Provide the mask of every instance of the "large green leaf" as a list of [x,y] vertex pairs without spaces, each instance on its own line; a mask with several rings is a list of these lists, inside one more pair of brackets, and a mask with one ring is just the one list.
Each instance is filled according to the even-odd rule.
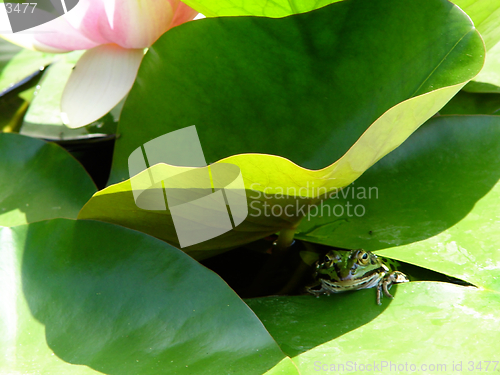
[[484,40],[487,52],[486,57],[485,66],[475,79],[466,86],[466,90],[472,92],[495,93],[500,93],[500,3],[496,0],[453,0],[453,2],[462,8],[471,18]]
[[[416,282],[397,286],[395,300],[378,307],[375,303],[375,290],[365,290],[352,293],[316,298],[309,296],[260,298],[247,301],[282,348],[294,361],[301,374],[334,373],[348,372],[382,374],[392,373],[411,374],[428,374],[433,373],[448,374],[485,372],[487,361],[497,361],[495,370],[495,363],[489,363],[488,373],[499,370],[496,327],[500,325],[500,296],[498,292],[433,282]],[[359,368],[359,364],[379,366],[374,368]],[[391,361],[397,368],[381,367],[382,363],[389,367]],[[343,364],[345,369],[329,366]],[[368,299],[371,304],[362,301]],[[443,365],[437,370],[437,364]],[[456,366],[462,363],[462,368]]]
[[500,13],[500,2],[493,0],[454,0],[453,2],[469,15],[480,33],[485,43],[487,50],[491,49],[500,42],[500,29],[499,25]]
[[[244,180],[251,211],[247,220],[233,231],[187,250],[191,254],[198,250],[217,250],[251,241],[284,229],[294,228],[303,216],[303,209],[293,213],[266,215],[262,210],[262,203],[271,204],[283,210],[287,205],[308,205],[323,192],[348,185],[379,159],[402,143],[412,132],[437,111],[480,69],[484,52],[481,41],[466,15],[449,3],[437,0],[426,2],[424,7],[418,2],[391,1],[382,4],[345,1],[309,13],[278,20],[252,17],[209,19],[184,25],[166,34],[150,49],[143,62],[136,82],[125,105],[119,127],[120,138],[116,142],[111,181],[119,181],[128,177],[128,156],[144,143],[164,134],[196,123],[208,162],[239,153],[255,152],[276,154],[284,157],[258,154],[234,155],[221,161],[239,166]],[[134,202],[131,183],[126,181],[99,192],[85,207],[78,217],[108,221],[146,232],[178,245],[169,211],[157,212],[139,210]],[[170,174],[172,167],[160,165],[143,174],[156,176],[152,185]],[[361,21],[353,25],[345,18],[346,13]],[[311,168],[329,167],[316,171],[302,168],[289,160]],[[408,37],[414,41],[410,48]],[[181,188],[201,187],[185,185]]]
[[49,221],[0,230],[0,343],[0,374],[140,374],[261,374],[280,362],[284,355],[254,314],[219,277],[177,249],[146,235],[106,223],[56,219]]
[[70,155],[59,146],[16,134],[0,134],[0,226],[13,226],[58,217],[75,218],[87,200],[96,192],[96,188],[90,177],[79,163]]
[[[442,94],[438,89],[464,83],[475,76],[482,66],[484,51],[479,37],[466,15],[447,1],[378,1],[347,0],[311,12],[279,19],[252,17],[233,17],[206,19],[184,24],[167,32],[150,49],[143,61],[136,81],[122,112],[110,181],[114,183],[128,179],[128,157],[137,148],[154,138],[196,124],[207,162],[211,163],[232,155],[244,153],[261,153],[283,156],[304,167],[316,169],[326,167],[343,155],[376,119],[400,102],[427,93],[435,93],[439,103],[452,97],[455,90]],[[425,97],[422,107],[425,116],[432,100]],[[409,121],[415,114],[405,117],[403,112],[397,122]]]
[[[500,119],[496,116],[445,116],[432,119],[408,139],[406,143],[375,165],[357,181],[321,206],[316,216],[302,221],[297,237],[309,241],[347,248],[364,248],[368,250],[383,250],[380,254],[428,268],[463,279],[475,285],[499,288],[500,255],[498,248],[500,237],[497,224],[500,220],[500,183]],[[356,215],[353,210],[358,205],[362,206]],[[350,215],[347,211],[347,204],[351,205]]]
[[273,0],[271,1],[265,0],[186,0],[184,2],[201,13],[208,17],[217,16],[248,16],[283,17],[295,14],[302,13],[317,9],[341,0]]

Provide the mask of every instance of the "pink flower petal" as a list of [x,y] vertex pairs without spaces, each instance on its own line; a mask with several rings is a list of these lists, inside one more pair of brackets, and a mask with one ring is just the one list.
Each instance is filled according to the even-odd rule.
[[139,66],[143,57],[143,49],[125,49],[113,44],[107,44],[90,49],[83,54],[72,73],[64,90],[61,105],[62,111],[65,115],[65,121],[69,127],[74,128],[82,127],[95,121],[109,112],[130,90],[135,80]]
[[80,29],[84,19],[88,18],[91,7],[89,0],[82,0],[66,15],[55,19],[47,23],[32,29],[35,34],[34,37],[38,42],[56,49],[68,52],[68,51],[88,49],[93,48],[100,44],[109,43],[104,39],[94,39],[89,37]]
[[114,41],[106,36],[106,34],[113,33],[112,29],[112,25],[110,25],[109,19],[107,11],[114,8],[116,4],[116,0],[79,0],[85,3],[86,8],[84,17],[82,17],[80,24],[77,26],[79,31],[88,38],[100,44],[114,43]]
[[175,11],[174,17],[172,23],[169,27],[174,27],[179,25],[185,22],[193,20],[199,13],[200,12],[198,12],[182,2],[181,1]]
[[165,32],[170,28],[192,19],[199,13],[178,0],[80,0],[78,4],[67,14],[43,25],[30,29],[33,34],[28,42],[26,37],[18,38],[24,45],[38,50],[50,52],[63,52],[77,50],[90,49],[102,44],[117,44],[122,47],[135,49],[149,47]]
[[[104,22],[104,18],[99,18],[99,29],[101,33],[109,42],[117,44],[125,48],[145,48],[151,46],[164,32],[168,30],[173,18],[173,10],[170,2],[166,0],[105,0],[110,2],[106,5],[107,22]],[[116,2],[115,6],[112,5]]]
[[100,44],[88,38],[78,30],[75,29],[62,17],[50,22],[52,30],[42,33],[34,35],[35,39],[39,44],[47,46],[50,48],[54,48],[60,51],[67,52],[75,50],[81,50],[94,48]]
[[15,33],[17,34],[2,34],[1,37],[6,40],[21,47],[32,50],[43,52],[54,53],[66,52],[68,51],[55,48],[45,45],[41,43],[35,39],[35,35],[29,34]]

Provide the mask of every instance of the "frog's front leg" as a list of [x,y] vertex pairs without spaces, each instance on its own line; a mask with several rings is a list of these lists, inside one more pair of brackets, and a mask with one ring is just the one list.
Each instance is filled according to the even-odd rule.
[[408,277],[403,273],[399,271],[394,271],[385,275],[380,281],[377,288],[377,304],[381,306],[382,290],[386,296],[390,298],[395,298],[390,294],[389,290],[393,284],[405,283],[409,281]]
[[326,288],[325,289],[321,280],[317,280],[315,283],[308,286],[306,288],[307,291],[312,294],[319,298],[320,295],[324,293],[329,294],[327,289]]

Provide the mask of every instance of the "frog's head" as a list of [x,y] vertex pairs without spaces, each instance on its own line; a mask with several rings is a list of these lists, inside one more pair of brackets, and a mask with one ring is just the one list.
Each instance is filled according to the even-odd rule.
[[315,274],[317,278],[337,282],[349,282],[360,281],[364,279],[369,278],[375,273],[388,270],[386,266],[373,253],[358,249],[359,250],[341,251],[332,250],[326,254],[322,262],[317,262]]

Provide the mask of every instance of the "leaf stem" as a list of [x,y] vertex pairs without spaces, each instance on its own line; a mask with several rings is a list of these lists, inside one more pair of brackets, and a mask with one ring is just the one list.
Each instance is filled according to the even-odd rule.
[[28,108],[29,104],[26,100],[23,103],[14,114],[11,119],[3,128],[4,129],[0,129],[0,132],[9,133],[18,133],[20,129],[22,124],[22,120]]

